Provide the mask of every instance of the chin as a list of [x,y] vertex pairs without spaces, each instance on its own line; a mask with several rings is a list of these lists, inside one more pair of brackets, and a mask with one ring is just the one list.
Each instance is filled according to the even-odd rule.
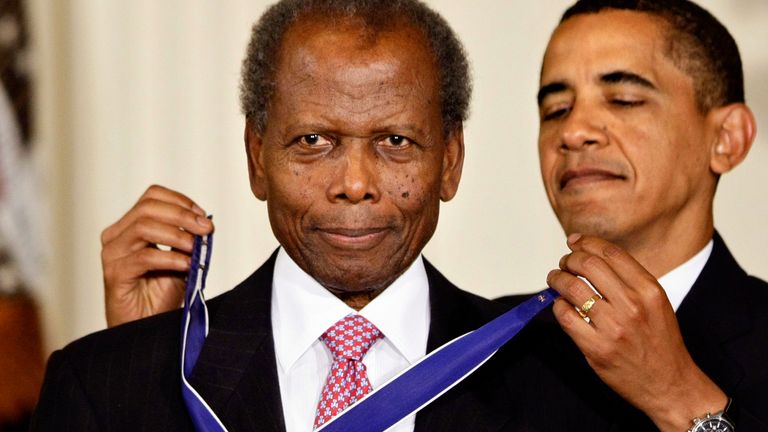
[[572,217],[567,220],[559,219],[563,227],[566,235],[577,233],[590,236],[598,237],[613,242],[618,236],[618,230],[614,222],[604,214],[597,214],[588,216]]
[[378,263],[374,264],[367,260],[344,259],[336,262],[325,261],[312,263],[310,274],[322,285],[333,292],[356,293],[378,290],[391,284],[405,269],[398,272],[387,267],[385,263]]
[[345,272],[344,274],[327,274],[315,276],[316,280],[323,286],[330,291],[336,293],[345,293],[349,294],[362,293],[372,291],[377,291],[389,285],[394,280],[383,280],[369,273],[365,275],[356,273]]

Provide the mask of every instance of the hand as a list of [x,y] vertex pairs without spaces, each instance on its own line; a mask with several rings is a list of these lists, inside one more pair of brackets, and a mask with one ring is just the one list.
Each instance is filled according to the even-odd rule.
[[[627,253],[618,247],[601,239],[574,234],[569,237],[568,245],[572,252],[561,259],[560,270],[553,270],[547,277],[548,284],[563,296],[553,306],[554,314],[564,330],[573,340],[585,356],[589,364],[603,381],[627,401],[647,414],[661,430],[683,431],[689,428],[694,417],[724,409],[728,398],[696,365],[685,347],[673,309],[664,291],[655,278]],[[595,292],[578,276],[586,278],[603,297],[596,302],[588,313],[590,322],[583,320],[574,308],[581,307]]]
[[[104,230],[101,234],[106,313],[107,323],[109,327],[177,308],[182,304],[185,276],[189,268],[195,235],[204,235],[213,231],[213,224],[206,216],[205,212],[186,196],[161,186],[150,186],[134,206],[118,221]],[[161,249],[158,245],[170,247]]]

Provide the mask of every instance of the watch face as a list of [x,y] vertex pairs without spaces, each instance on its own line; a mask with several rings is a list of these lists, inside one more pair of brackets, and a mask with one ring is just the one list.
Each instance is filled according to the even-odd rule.
[[698,426],[695,430],[703,432],[734,432],[735,430],[729,422],[722,418],[715,417],[703,420]]

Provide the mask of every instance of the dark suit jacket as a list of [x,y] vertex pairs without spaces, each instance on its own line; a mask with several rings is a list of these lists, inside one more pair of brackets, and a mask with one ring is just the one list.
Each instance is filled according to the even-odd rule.
[[[737,263],[720,236],[715,232],[713,251],[702,272],[677,311],[677,317],[685,343],[695,362],[725,392],[736,402],[731,414],[739,431],[768,431],[768,284],[762,280],[749,276]],[[646,416],[626,403],[600,383],[595,374],[585,375],[584,368],[588,367],[573,343],[562,331],[550,329],[558,325],[549,309],[537,318],[535,325],[546,328],[550,339],[558,342],[532,347],[542,359],[561,358],[560,365],[551,366],[565,372],[563,379],[572,381],[572,386],[586,390],[581,396],[597,401],[604,407],[599,417],[610,424],[612,431],[651,431],[656,429]],[[509,296],[498,300],[510,304],[517,304],[527,296]]]
[[[191,424],[180,395],[180,311],[174,311],[89,335],[52,354],[40,400],[33,421],[32,430],[113,431],[161,431],[191,430]],[[590,419],[590,430],[606,430],[607,424],[597,414],[601,407],[593,401],[580,397],[578,383],[563,379],[564,373],[558,362],[540,356],[549,354],[545,349],[529,349],[548,342],[536,328],[549,331],[547,326],[533,326],[523,332],[480,369],[419,413],[416,420],[416,431],[584,431],[584,419]],[[274,256],[239,286],[209,302],[210,331],[190,381],[231,431],[283,431],[284,427],[270,320],[270,301]],[[432,350],[459,335],[478,327],[503,312],[505,306],[459,290],[428,263],[426,267],[430,288],[431,320],[428,349]]]

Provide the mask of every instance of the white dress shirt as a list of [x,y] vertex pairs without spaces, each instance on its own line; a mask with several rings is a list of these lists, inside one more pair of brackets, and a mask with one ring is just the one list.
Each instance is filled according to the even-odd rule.
[[[276,258],[272,287],[271,318],[281,399],[287,432],[312,432],[317,404],[332,363],[331,353],[324,343],[318,339],[328,328],[347,315],[356,311],[337,298],[301,269],[281,247]],[[385,335],[371,347],[363,360],[370,382],[375,389],[425,355],[430,321],[429,286],[422,258],[420,255],[409,268],[383,292],[358,312],[376,326]],[[415,416],[410,416],[390,430],[398,432],[413,432]]]
[[693,257],[684,263],[658,279],[659,284],[663,287],[669,300],[675,311],[677,310],[699,276],[710,256],[713,248],[713,241],[711,241],[699,252]]

